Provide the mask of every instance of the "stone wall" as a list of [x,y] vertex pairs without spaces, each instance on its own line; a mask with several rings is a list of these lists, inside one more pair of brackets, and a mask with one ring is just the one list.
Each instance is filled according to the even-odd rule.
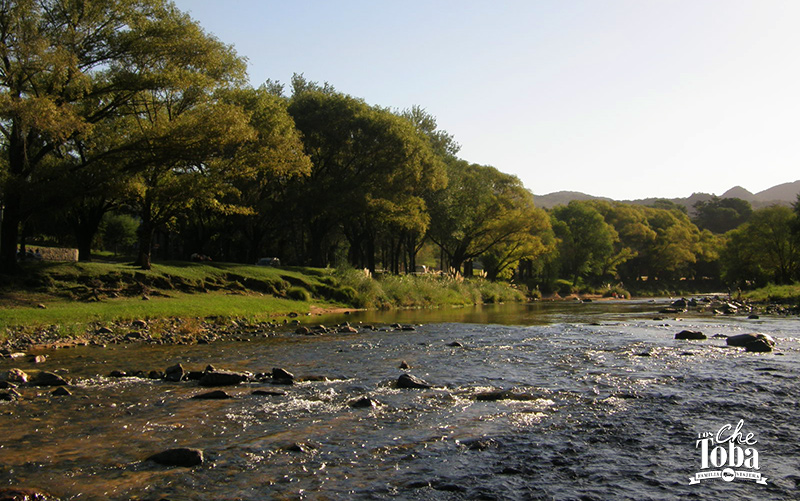
[[28,246],[26,249],[34,253],[38,250],[43,260],[50,261],[61,261],[78,262],[78,250],[73,248],[62,248],[40,247]]

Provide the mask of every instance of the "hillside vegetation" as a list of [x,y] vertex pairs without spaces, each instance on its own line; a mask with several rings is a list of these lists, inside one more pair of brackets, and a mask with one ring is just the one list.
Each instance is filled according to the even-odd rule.
[[507,285],[479,279],[471,280],[450,277],[414,276],[373,278],[362,271],[306,268],[279,268],[223,263],[168,262],[154,265],[151,270],[142,270],[128,264],[104,263],[27,263],[22,273],[8,277],[0,291],[0,327],[29,326],[68,323],[74,324],[143,318],[188,317],[219,317],[255,320],[280,317],[292,313],[303,314],[335,308],[380,308],[452,306],[492,302],[525,300],[525,294]]

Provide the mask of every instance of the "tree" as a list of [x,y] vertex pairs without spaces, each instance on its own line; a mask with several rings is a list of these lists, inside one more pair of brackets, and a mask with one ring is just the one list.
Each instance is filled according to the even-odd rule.
[[307,236],[303,240],[305,261],[315,266],[326,266],[330,261],[336,232],[342,232],[349,244],[349,260],[354,265],[375,269],[377,241],[382,231],[418,231],[427,227],[427,213],[421,193],[443,182],[443,171],[440,160],[432,154],[430,146],[409,121],[384,109],[367,105],[361,100],[336,92],[330,85],[320,86],[295,75],[293,82],[293,94],[288,108],[302,134],[306,151],[312,160],[313,168],[309,177],[293,183],[292,196],[296,202],[295,221]]
[[258,89],[246,88],[229,89],[218,93],[218,98],[223,102],[241,107],[249,115],[249,124],[255,134],[239,146],[235,155],[218,160],[228,172],[236,171],[241,173],[231,181],[234,190],[226,201],[251,210],[232,214],[222,220],[227,227],[225,240],[229,242],[237,237],[242,245],[238,258],[253,263],[266,249],[276,255],[278,243],[289,238],[290,229],[287,225],[289,201],[285,199],[286,186],[292,181],[309,176],[312,166],[309,158],[305,153],[300,134],[287,110],[288,102],[264,85]]
[[493,167],[474,164],[461,160],[451,159],[447,164],[448,185],[444,189],[434,192],[429,203],[431,214],[431,224],[428,234],[430,239],[438,245],[449,260],[447,264],[455,272],[461,272],[464,264],[489,252],[494,252],[494,272],[499,273],[513,262],[529,257],[534,258],[541,250],[540,232],[549,230],[549,225],[542,220],[542,213],[535,209],[532,195],[515,176],[503,173]]
[[577,285],[580,278],[601,277],[608,259],[612,256],[614,249],[614,243],[618,237],[613,227],[606,223],[602,215],[589,203],[574,201],[567,205],[555,207],[551,213],[551,219],[554,233],[557,238],[557,247],[563,273],[571,278],[573,285]]
[[193,56],[203,49],[196,46],[202,32],[190,19],[165,0],[100,0],[92,2],[77,2],[69,0],[20,0],[0,2],[0,137],[3,159],[0,163],[4,212],[0,235],[0,272],[16,268],[15,257],[21,221],[38,208],[31,202],[49,181],[40,175],[43,167],[51,159],[75,154],[64,145],[70,140],[90,132],[94,125],[122,112],[122,108],[135,103],[146,89],[153,92],[163,88],[176,69],[192,63]]
[[650,277],[660,279],[677,279],[691,276],[692,268],[697,259],[698,245],[700,241],[700,232],[684,212],[679,210],[647,209],[647,218],[649,226],[656,233],[656,237],[652,244],[643,255],[644,267]]
[[728,242],[722,253],[722,260],[725,277],[732,281],[750,281],[762,285],[767,279],[779,284],[786,284],[797,278],[800,267],[800,237],[792,230],[797,223],[797,216],[790,208],[781,206],[773,206],[754,211],[749,222],[728,234]]
[[138,221],[132,217],[124,214],[106,214],[101,224],[103,245],[106,250],[112,249],[116,257],[120,248],[127,248],[132,246],[136,241],[136,232],[138,225]]
[[753,210],[749,202],[738,198],[725,198],[721,199],[715,196],[710,200],[696,202],[693,207],[695,214],[692,220],[700,230],[705,229],[717,234],[722,234],[735,228],[746,222],[752,214]]

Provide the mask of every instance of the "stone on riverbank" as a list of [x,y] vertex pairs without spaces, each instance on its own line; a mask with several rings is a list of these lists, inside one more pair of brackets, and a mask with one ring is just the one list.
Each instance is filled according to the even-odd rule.
[[203,451],[198,449],[190,448],[174,448],[150,456],[146,459],[166,466],[182,466],[187,467],[199,465],[203,463]]

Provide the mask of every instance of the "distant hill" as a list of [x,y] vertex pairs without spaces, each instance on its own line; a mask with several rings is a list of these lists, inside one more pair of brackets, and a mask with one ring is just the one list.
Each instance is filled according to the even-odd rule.
[[800,180],[794,182],[781,184],[762,191],[754,195],[755,202],[766,202],[778,200],[793,203],[797,201],[797,196],[800,191]]
[[597,200],[614,201],[610,198],[598,197],[579,192],[569,191],[560,191],[544,195],[534,195],[535,204],[539,207],[548,209],[559,205],[566,205],[570,202],[576,200],[580,201],[593,200]]
[[[775,186],[754,194],[740,186],[733,187],[722,194],[718,198],[738,198],[748,201],[756,209],[772,205],[790,205],[796,202],[800,189],[800,180],[793,182],[785,183]],[[598,200],[613,201],[612,199],[594,196],[579,192],[567,191],[561,191],[543,195],[534,195],[534,200],[537,206],[548,209],[560,205],[565,205],[574,200]],[[693,193],[690,197],[684,198],[666,199],[687,208],[690,213],[695,202],[709,200],[715,195],[704,193]],[[622,200],[622,202],[644,205],[650,205],[659,200],[664,200],[664,198],[648,198],[633,200]]]

